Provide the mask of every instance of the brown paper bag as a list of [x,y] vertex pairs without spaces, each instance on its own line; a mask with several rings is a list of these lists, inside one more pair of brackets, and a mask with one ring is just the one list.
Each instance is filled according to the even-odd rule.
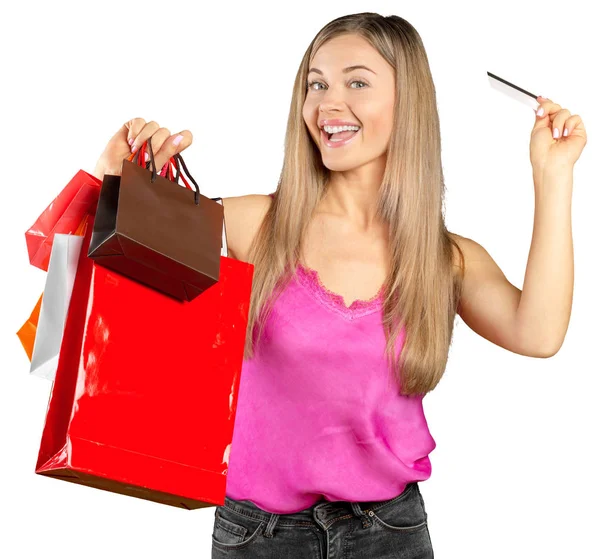
[[[146,142],[150,152],[149,169],[138,164],[144,145],[137,153],[133,161],[124,159],[121,176],[105,175],[100,194],[88,256],[101,265],[182,301],[191,301],[219,280],[224,209],[221,204],[200,194],[198,185],[189,172],[180,154],[176,154],[177,174],[174,181],[157,174],[150,141]],[[176,183],[179,177],[179,161],[195,187],[195,192]]]

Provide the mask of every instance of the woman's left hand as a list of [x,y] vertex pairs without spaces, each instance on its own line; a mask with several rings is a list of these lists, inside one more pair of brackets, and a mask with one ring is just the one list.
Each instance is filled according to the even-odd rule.
[[[571,115],[570,111],[553,102],[552,100],[537,96],[537,100],[540,104],[536,110],[536,120],[531,134],[530,147],[530,160],[535,171],[543,173],[549,170],[557,170],[572,169],[587,142],[587,135],[581,117],[577,115]],[[537,112],[541,107],[544,111],[540,117]]]

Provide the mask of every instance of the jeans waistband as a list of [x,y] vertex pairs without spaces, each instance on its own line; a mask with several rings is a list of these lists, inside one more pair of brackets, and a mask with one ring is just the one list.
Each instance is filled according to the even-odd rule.
[[379,501],[354,502],[346,501],[321,501],[304,510],[295,513],[279,514],[265,511],[248,500],[234,500],[226,496],[224,506],[240,514],[264,521],[272,528],[276,524],[289,526],[314,524],[317,518],[324,525],[342,517],[354,515],[358,517],[364,517],[369,510],[375,511],[404,498],[413,490],[418,490],[418,482],[409,482],[399,495],[390,499]]

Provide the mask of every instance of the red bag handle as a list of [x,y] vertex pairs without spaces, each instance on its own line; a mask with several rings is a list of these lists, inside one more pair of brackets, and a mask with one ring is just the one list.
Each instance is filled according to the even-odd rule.
[[[139,166],[139,160],[140,160],[139,156],[137,157],[137,153],[145,150],[146,142],[144,142],[144,143],[138,151],[138,152],[132,153],[127,157],[127,160],[131,162],[135,159],[134,163],[138,164]],[[173,158],[171,158],[170,161],[165,164],[159,174],[164,177],[165,177],[167,168],[167,165],[172,162]],[[170,173],[171,178],[172,177],[172,173]]]
[[[173,182],[177,183],[180,174],[179,163],[181,163],[185,172],[196,188],[194,190],[194,197],[195,205],[199,205],[199,186],[189,171],[180,153],[177,153],[172,157],[168,163],[173,159],[177,170],[177,173]],[[140,148],[139,152],[135,154],[133,158],[134,162],[139,165],[139,162],[141,158],[138,153],[143,152],[148,148],[149,150],[150,160],[146,166],[147,169],[152,168],[152,175],[151,182],[154,183],[157,177],[154,155],[152,148],[151,142],[145,141]],[[184,183],[188,189],[193,190],[190,186],[183,175],[181,175]]]
[[[183,174],[180,174],[179,165],[179,161],[181,161],[185,170],[189,177],[195,185],[199,192],[199,187],[187,169],[183,160],[180,154],[176,154],[175,156],[171,157],[167,163],[169,164],[170,180],[177,183],[180,175],[185,185],[188,189],[193,190]],[[147,141],[143,144],[141,149],[146,149],[149,145],[150,149],[150,157],[153,162],[154,158],[152,150],[152,147]],[[177,172],[173,179],[172,165],[174,165]],[[161,176],[164,176],[163,172],[164,168],[161,171]],[[150,165],[150,162],[148,162],[148,169]]]
[[[168,171],[170,181],[178,183],[173,174],[173,165],[178,171],[178,165],[176,159],[177,153],[175,157],[171,157],[158,174],[163,177],[165,177]],[[146,165],[140,165],[141,156],[137,155],[140,153],[147,153],[147,149],[148,141],[145,141],[139,149],[139,150],[131,154],[127,157],[127,161],[131,161],[141,166],[146,166],[147,169],[151,162],[144,163]],[[179,173],[186,187],[191,190],[195,190],[190,185],[183,174]]]

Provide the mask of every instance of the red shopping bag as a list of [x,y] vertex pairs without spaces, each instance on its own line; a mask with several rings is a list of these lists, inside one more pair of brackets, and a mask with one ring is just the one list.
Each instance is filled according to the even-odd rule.
[[82,246],[62,342],[56,374],[51,393],[35,472],[74,483],[187,509],[193,509],[224,504],[228,459],[236,413],[254,265],[221,255],[219,281],[191,302],[181,302],[97,264],[87,256],[93,226],[90,220]]
[[29,258],[32,265],[47,271],[51,252],[53,238],[55,233],[68,234],[73,234],[80,224],[87,213],[95,214],[102,182],[97,178],[83,170],[79,170],[60,193],[47,207],[25,234]]

